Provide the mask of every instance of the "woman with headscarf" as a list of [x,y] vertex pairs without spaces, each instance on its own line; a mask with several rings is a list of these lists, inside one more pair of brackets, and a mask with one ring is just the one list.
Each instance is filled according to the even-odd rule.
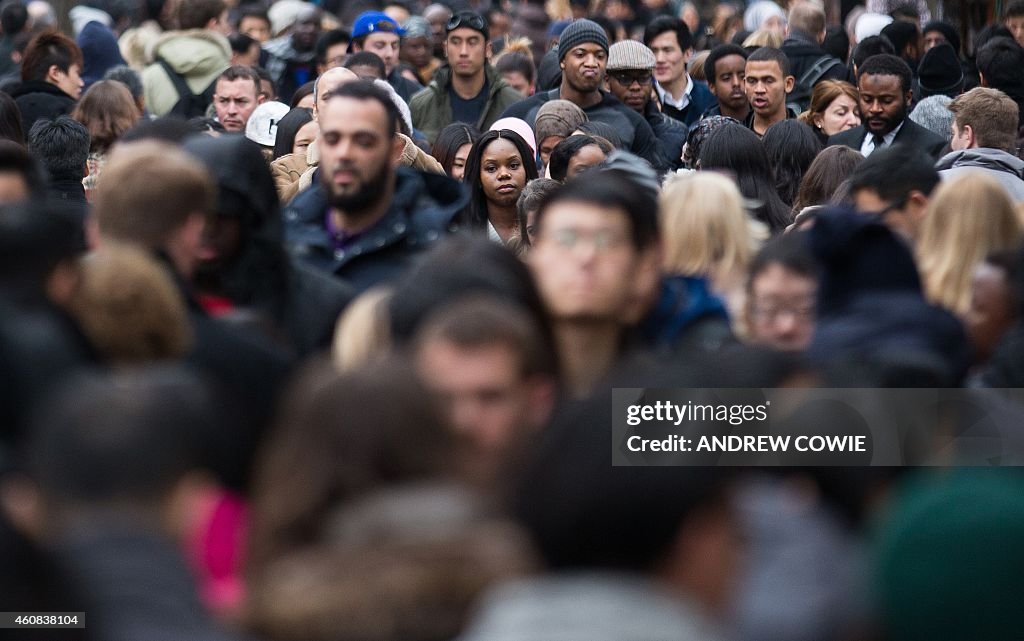
[[547,165],[551,151],[561,142],[568,137],[583,123],[588,121],[588,117],[578,105],[566,100],[550,100],[542,105],[538,111],[534,123],[534,130],[542,167]]

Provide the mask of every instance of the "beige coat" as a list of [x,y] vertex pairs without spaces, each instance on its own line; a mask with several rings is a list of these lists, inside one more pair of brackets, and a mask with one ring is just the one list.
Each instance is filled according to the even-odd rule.
[[[298,193],[311,185],[314,173],[319,163],[318,145],[315,140],[308,148],[304,157],[293,154],[283,155],[271,163],[271,170],[282,204],[286,204]],[[444,175],[444,170],[438,161],[418,147],[409,137],[399,134],[406,141],[400,164],[419,170]]]

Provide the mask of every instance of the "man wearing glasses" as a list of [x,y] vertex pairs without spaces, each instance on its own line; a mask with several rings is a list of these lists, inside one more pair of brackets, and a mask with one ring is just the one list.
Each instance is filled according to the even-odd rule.
[[459,11],[446,23],[444,44],[447,63],[441,67],[428,87],[414,96],[410,103],[414,127],[422,131],[432,145],[440,131],[449,123],[459,122],[475,125],[481,131],[487,131],[508,107],[522,99],[522,95],[507,84],[489,63],[491,52],[488,25],[479,14],[469,11]]
[[632,40],[624,40],[610,46],[607,67],[607,89],[624,104],[644,117],[664,147],[668,156],[680,163],[682,148],[686,140],[688,129],[682,122],[668,117],[659,110],[657,104],[652,98],[652,81],[656,60],[652,51],[640,42]]
[[658,281],[658,206],[653,190],[644,189],[620,171],[599,170],[587,174],[587,178],[570,181],[542,205],[536,216],[536,241],[526,258],[542,298],[553,320],[558,351],[569,393],[577,397],[586,397],[624,358],[623,339],[632,313],[641,301],[651,300]]
[[408,102],[422,87],[419,83],[403,76],[397,66],[399,56],[401,36],[405,33],[394,20],[383,12],[370,12],[359,14],[352,29],[351,53],[366,51],[376,55],[382,59],[385,65],[386,79],[404,101]]

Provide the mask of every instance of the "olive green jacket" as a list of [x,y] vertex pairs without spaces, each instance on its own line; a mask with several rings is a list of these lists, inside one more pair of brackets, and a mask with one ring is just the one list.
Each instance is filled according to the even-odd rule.
[[[452,75],[451,68],[446,64],[437,70],[433,81],[425,88],[412,97],[409,103],[414,127],[423,133],[432,145],[442,129],[453,122],[449,90]],[[485,68],[489,91],[488,98],[478,122],[474,123],[480,131],[487,131],[492,124],[499,119],[506,108],[524,98],[522,94],[507,84],[497,71],[488,63]]]

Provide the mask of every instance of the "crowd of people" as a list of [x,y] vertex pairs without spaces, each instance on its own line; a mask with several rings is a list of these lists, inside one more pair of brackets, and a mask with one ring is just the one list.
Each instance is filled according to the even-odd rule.
[[[983,421],[967,407],[952,408],[918,454],[938,467],[613,467],[612,388],[967,388],[980,394],[1024,384],[1024,2],[1011,2],[980,32],[945,20],[935,3],[869,0],[829,22],[822,2],[631,0],[352,0],[85,0],[60,19],[46,0],[0,3],[0,533],[2,611],[86,613],[84,628],[15,632],[104,641],[260,639],[266,641],[915,641],[1020,639],[1017,602],[1024,590],[1024,476],[1015,470],[959,469],[955,435]],[[1024,409],[1006,401],[1005,417],[1024,425]],[[990,462],[1011,461],[1015,440]]]

